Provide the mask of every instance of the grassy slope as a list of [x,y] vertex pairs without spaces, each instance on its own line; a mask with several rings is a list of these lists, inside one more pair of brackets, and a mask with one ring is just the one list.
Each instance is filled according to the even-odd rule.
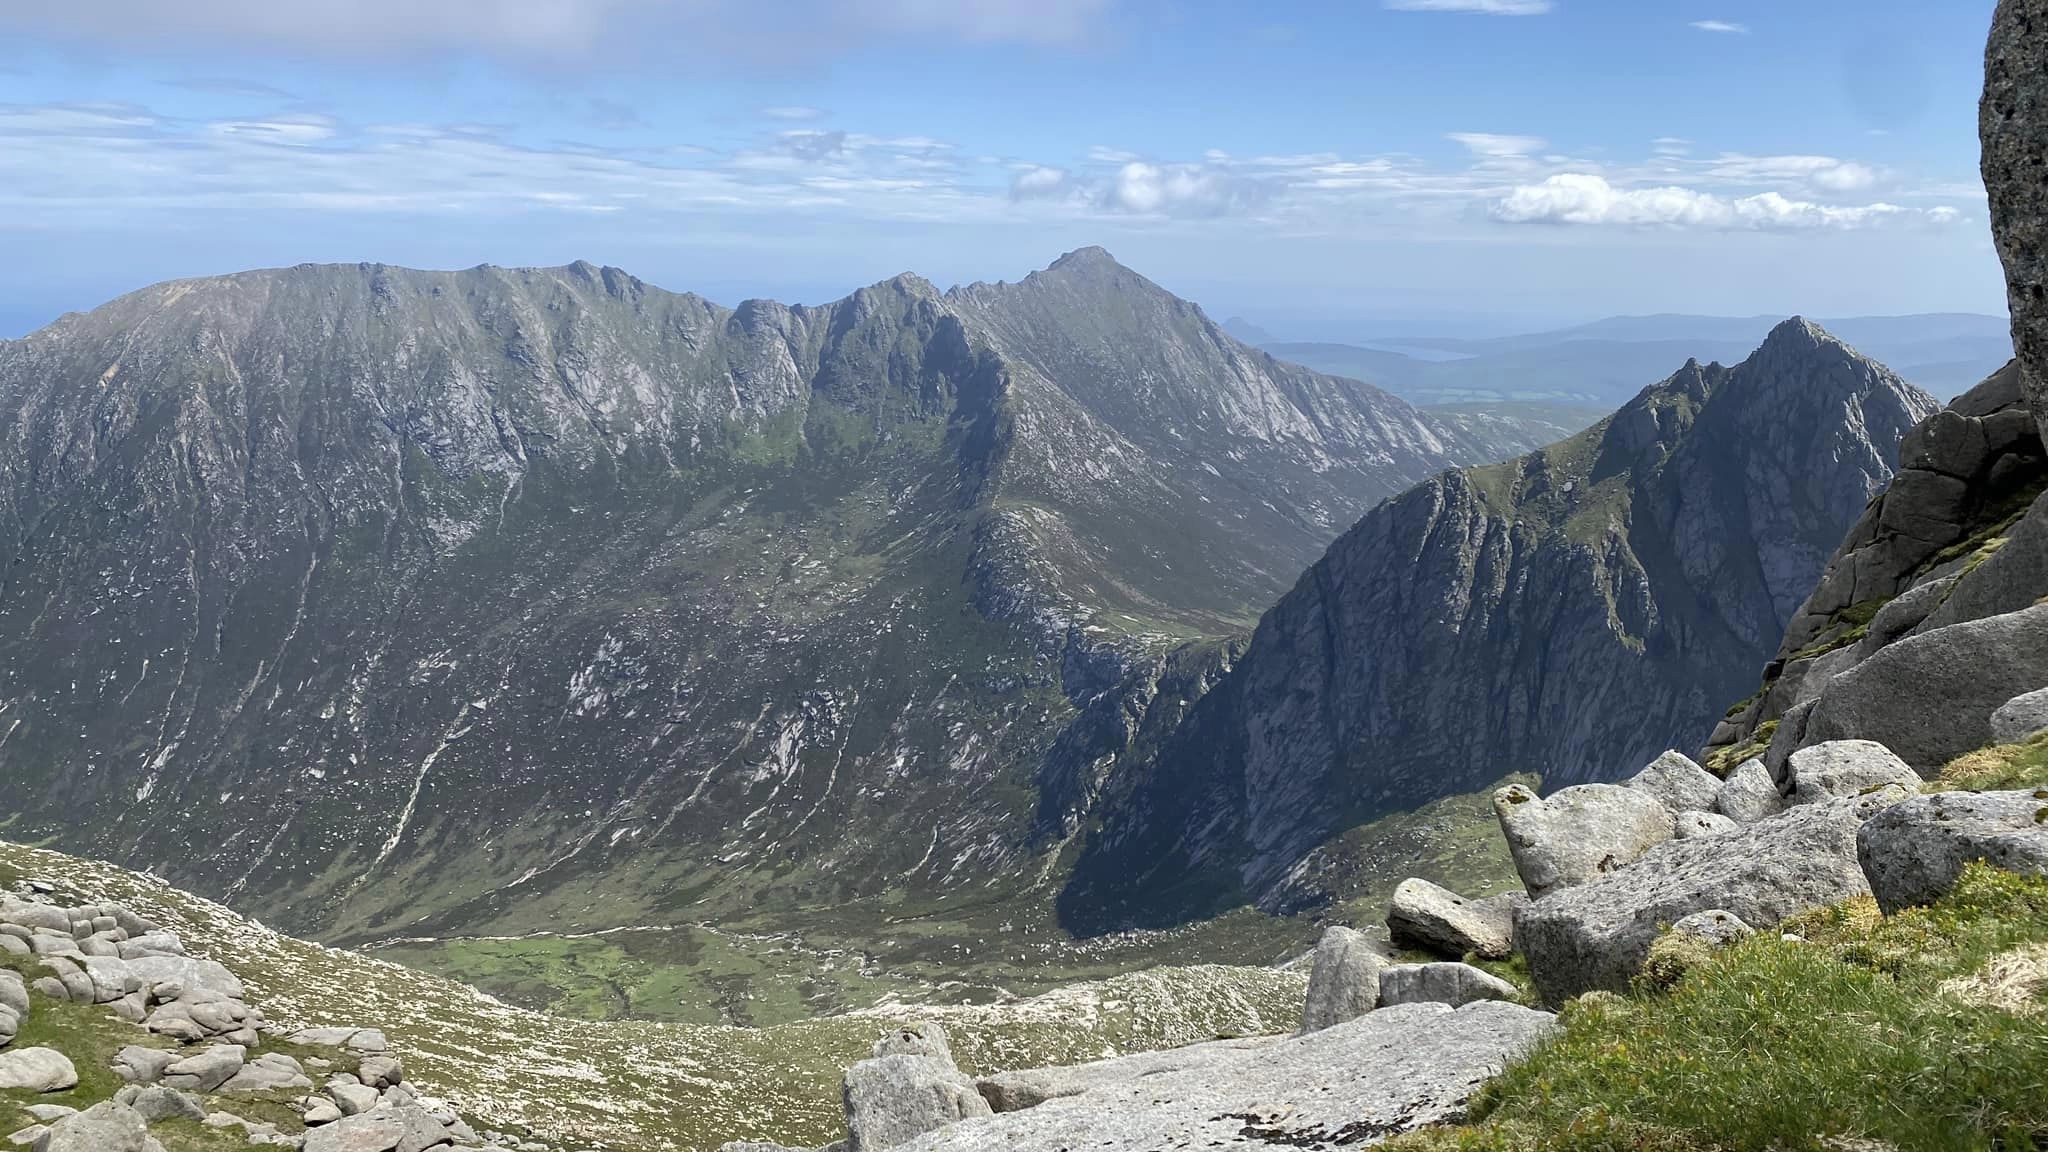
[[[243,978],[270,1018],[286,1025],[375,1025],[386,1030],[413,1080],[485,1120],[623,1150],[708,1149],[729,1138],[754,1136],[815,1145],[840,1133],[838,1082],[844,1066],[862,1056],[878,1031],[909,1014],[886,1009],[763,1030],[639,1022],[589,1023],[520,1010],[453,982],[389,963],[284,937],[221,907],[125,869],[0,842],[0,877],[31,875],[59,880],[89,899],[122,901],[180,934],[194,953],[219,959]],[[922,1009],[915,1015],[945,1021],[963,1065],[974,1071],[1068,1062],[1228,1035],[1287,1030],[1295,1022],[1305,977],[1266,969],[1205,966],[1136,973],[1000,1006]]]
[[[1389,1146],[1407,1152],[1819,1152],[1878,1152],[1889,1149],[2026,1152],[2048,1147],[2048,881],[1972,865],[1954,893],[1935,905],[1883,918],[1869,897],[1818,910],[1713,956],[1659,941],[1644,979],[1629,998],[1591,997],[1570,1007],[1562,1033],[1484,1089],[1470,1126],[1415,1134]],[[2040,789],[2048,801],[2048,737],[1968,754],[1949,765],[1929,789]]]
[[[804,909],[802,931],[791,931],[786,911],[734,911],[711,926],[693,925],[575,936],[523,935],[407,942],[378,947],[373,954],[473,985],[517,1005],[585,1019],[638,1019],[766,1027],[855,1010],[880,1002],[951,1004],[988,1003],[1165,964],[1274,964],[1309,948],[1320,928],[1307,920],[1267,917],[1247,908],[1172,930],[1075,940],[1061,929],[1041,893],[992,890],[936,901],[905,893]],[[1370,930],[1379,926],[1395,885],[1415,875],[1477,897],[1512,889],[1519,883],[1492,813],[1489,790],[1446,799],[1352,829],[1329,852],[1341,900],[1332,918]]]

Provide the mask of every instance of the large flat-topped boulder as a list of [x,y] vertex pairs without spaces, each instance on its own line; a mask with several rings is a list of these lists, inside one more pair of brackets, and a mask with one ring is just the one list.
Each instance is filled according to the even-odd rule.
[[1888,913],[1939,899],[1954,887],[1965,865],[1980,860],[2003,870],[2048,876],[2048,788],[1983,793],[1953,792],[1916,797],[1880,813],[1861,828],[1858,837],[1860,862],[1879,905]]
[[1518,783],[1495,792],[1492,803],[1518,872],[1532,898],[1590,881],[1631,863],[1656,844],[1670,840],[1675,832],[1673,813],[1651,792],[1621,785],[1591,784],[1566,788],[1544,798]]
[[1867,818],[1908,796],[1904,789],[1892,786],[1873,794],[1808,804],[1719,836],[1666,842],[1632,865],[1587,884],[1554,892],[1517,911],[1516,936],[1538,991],[1547,1003],[1557,1003],[1590,990],[1626,991],[1660,931],[1694,913],[1721,909],[1755,928],[1767,928],[1798,912],[1870,893],[1857,856],[1857,832]]
[[1205,1042],[1162,1051],[1141,1053],[1076,1065],[999,1072],[976,1081],[979,1091],[997,1113],[1020,1111],[1059,1098],[1078,1095],[1108,1085],[1125,1083],[1169,1073],[1210,1068],[1233,1061],[1247,1053],[1269,1048],[1283,1039],[1277,1035]]
[[1471,1094],[1506,1062],[1551,1032],[1555,1019],[1546,1013],[1491,1000],[1454,1010],[1442,1004],[1404,1004],[1206,1066],[1111,1084],[1022,1111],[963,1121],[902,1144],[902,1152],[1156,1152],[1161,1149],[1304,1148],[1373,1145],[1392,1135],[1460,1117]]

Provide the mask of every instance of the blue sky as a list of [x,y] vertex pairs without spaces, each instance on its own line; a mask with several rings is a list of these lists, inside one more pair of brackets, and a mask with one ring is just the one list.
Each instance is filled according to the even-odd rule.
[[304,261],[371,260],[430,267],[596,261],[730,302],[751,294],[814,302],[907,269],[944,283],[1014,277],[1093,242],[1220,315],[1240,312],[1307,338],[1358,335],[1373,327],[1530,324],[1628,312],[1860,314],[2003,308],[1976,169],[1975,106],[1992,0],[1343,0],[1256,4],[1198,0],[58,0],[10,0],[0,11],[0,336],[158,279]]

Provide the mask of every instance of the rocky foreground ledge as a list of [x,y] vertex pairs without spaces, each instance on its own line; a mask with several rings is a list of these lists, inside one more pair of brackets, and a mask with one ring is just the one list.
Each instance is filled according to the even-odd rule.
[[[287,1032],[268,1021],[233,972],[215,960],[188,956],[181,938],[119,904],[62,905],[52,881],[30,880],[0,896],[0,1105],[60,1093],[74,1099],[83,1084],[119,1083],[109,1097],[83,1107],[30,1101],[19,1106],[31,1123],[11,1130],[8,1143],[37,1152],[173,1152],[186,1147],[220,1147],[220,1135],[255,1146],[302,1149],[306,1152],[412,1152],[464,1148],[487,1152],[548,1152],[546,1144],[493,1131],[479,1132],[449,1104],[414,1092],[380,1029],[327,1026]],[[15,1044],[49,1015],[48,1044]]]
[[[1668,752],[1624,783],[1572,786],[1544,798],[1518,784],[1498,791],[1494,807],[1527,893],[1474,901],[1417,878],[1401,884],[1386,915],[1390,935],[1409,963],[1351,927],[1331,926],[1318,946],[1298,1034],[1223,1041],[1093,1063],[968,1077],[955,1065],[944,1032],[934,1023],[887,1033],[843,1081],[848,1136],[824,1152],[982,1152],[1151,1152],[1155,1149],[1353,1147],[1465,1119],[1469,1101],[1491,1078],[1559,1033],[1558,1018],[1542,1008],[1632,991],[1658,957],[1705,955],[1801,915],[1863,899],[1890,915],[1944,898],[1971,864],[2048,877],[2048,788],[1966,791],[1927,781],[1880,743],[1846,739],[1802,748],[1790,756],[1782,784],[1755,760],[1721,780],[1681,753]],[[2048,747],[2048,688],[2004,704],[2000,730],[2032,751]],[[792,1152],[779,1145],[735,1141],[721,1152]]]

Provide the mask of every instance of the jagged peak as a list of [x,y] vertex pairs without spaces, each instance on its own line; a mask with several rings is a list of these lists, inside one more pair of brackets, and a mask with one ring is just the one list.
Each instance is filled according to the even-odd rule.
[[1096,245],[1089,245],[1063,254],[1050,265],[1047,271],[1095,269],[1105,269],[1124,270],[1122,266],[1106,248]]
[[1848,351],[1848,346],[1816,323],[1800,315],[1794,315],[1774,327],[1759,347],[1759,352],[1774,351],[1810,351],[1823,348],[1836,348]]

